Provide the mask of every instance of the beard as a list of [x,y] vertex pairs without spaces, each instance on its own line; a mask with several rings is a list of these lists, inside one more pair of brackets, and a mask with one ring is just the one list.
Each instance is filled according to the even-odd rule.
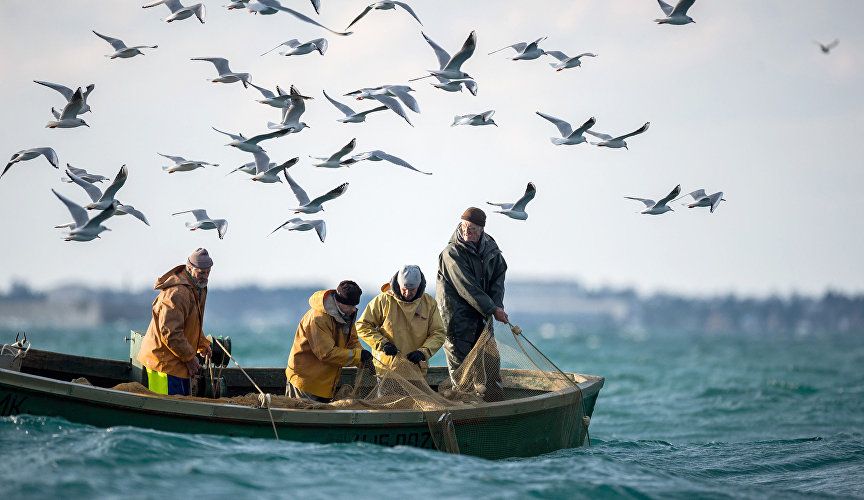
[[205,278],[206,279],[202,279],[196,280],[196,286],[202,289],[208,288],[207,287],[209,279]]

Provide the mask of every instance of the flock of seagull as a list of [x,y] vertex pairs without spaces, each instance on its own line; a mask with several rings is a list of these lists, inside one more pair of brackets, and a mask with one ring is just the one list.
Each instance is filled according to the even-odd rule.
[[[306,102],[314,97],[304,95],[292,84],[287,92],[277,85],[274,91],[252,83],[250,73],[231,71],[228,59],[217,57],[194,57],[190,60],[212,63],[217,73],[213,83],[240,83],[246,88],[252,87],[262,95],[257,102],[281,110],[281,121],[266,123],[269,131],[249,137],[212,128],[232,139],[226,145],[251,154],[254,159],[228,173],[241,172],[262,183],[281,183],[284,177],[298,202],[293,214],[315,214],[323,210],[323,204],[341,196],[347,191],[348,183],[344,183],[312,199],[287,171],[299,161],[296,157],[283,162],[273,162],[261,145],[265,141],[301,132],[309,126],[301,120]],[[124,164],[104,192],[95,185],[109,178],[67,164],[62,181],[79,185],[92,201],[81,205],[51,189],[69,211],[74,221],[56,226],[67,230],[66,241],[91,241],[109,229],[104,224],[110,217],[128,214],[149,225],[144,214],[116,198],[128,178],[128,170]],[[382,85],[348,92],[343,95],[359,101],[370,100],[377,104],[370,109],[356,110],[323,91],[323,96],[344,116],[336,120],[343,123],[364,123],[372,113],[393,112],[412,126],[407,110],[418,114],[420,110],[410,85]],[[447,92],[460,92],[464,89],[477,96],[478,82],[461,68],[474,54],[477,43],[477,32],[471,31],[459,50],[452,55],[421,31],[422,35],[435,54],[438,65],[411,81],[434,77],[433,86]],[[613,135],[593,130],[596,120],[593,116],[575,128],[565,120],[537,111],[537,115],[553,124],[560,134],[550,140],[556,146],[588,143],[597,147],[630,149],[626,140],[647,132],[650,122],[629,133]],[[282,6],[278,0],[234,0],[226,6],[229,10],[242,9],[261,15],[284,13],[340,36],[351,35],[347,30],[374,11],[400,9],[422,25],[420,18],[407,3],[398,1],[378,1],[369,5],[353,19],[343,31],[334,30],[295,10]],[[45,125],[49,128],[71,128],[88,125],[80,116],[91,111],[86,101],[96,86],[75,89],[44,81],[34,81],[60,93],[67,102],[61,110],[50,108],[54,118]],[[421,174],[430,175],[398,157],[378,149],[355,153],[356,139],[351,139],[344,147],[326,156],[310,156],[317,168],[342,168],[364,161],[388,162]],[[489,55],[509,50],[513,61],[536,59],[547,55],[556,61],[549,65],[557,71],[580,67],[584,57],[597,57],[596,53],[586,52],[570,57],[561,51],[539,48],[546,36],[530,42],[518,42],[493,51]],[[680,185],[659,200],[626,196],[646,205],[641,214],[658,215],[671,211],[670,203],[688,196],[693,200],[683,204],[691,208],[707,206],[712,214],[724,199],[722,191],[707,195],[703,188],[680,196]],[[170,23],[194,17],[204,24],[207,11],[202,3],[184,7],[178,0],[162,0],[142,6],[146,9],[164,4],[171,12],[163,21]],[[323,56],[329,47],[326,39],[319,38],[303,42],[293,38],[261,54],[266,55],[282,48],[281,56],[299,56],[316,52]],[[192,214],[196,221],[184,223],[189,230],[216,230],[220,240],[226,236],[228,221],[223,218],[211,218],[204,208],[177,212],[171,215]],[[665,17],[654,20],[659,24],[683,25],[695,22],[687,13],[695,0],[681,0],[674,6],[657,0]],[[487,203],[500,209],[494,211],[516,220],[527,220],[526,206],[536,195],[535,183],[529,182],[523,196],[513,203]],[[53,167],[60,169],[57,153],[50,146],[20,150],[11,157],[0,178],[15,164],[44,156]],[[275,228],[270,235],[281,229],[292,231],[315,230],[322,243],[326,237],[325,220],[292,217]],[[114,50],[107,58],[130,58],[144,54],[141,49],[157,49],[157,44],[127,46],[124,41],[93,31],[95,35],[109,43]],[[169,175],[219,164],[160,153],[156,153],[173,163],[162,167]],[[493,119],[494,109],[483,112],[455,116],[451,126],[472,126],[497,125]],[[826,54],[838,44],[836,40],[828,45],[817,42]],[[310,0],[315,12],[320,11],[320,0]]]

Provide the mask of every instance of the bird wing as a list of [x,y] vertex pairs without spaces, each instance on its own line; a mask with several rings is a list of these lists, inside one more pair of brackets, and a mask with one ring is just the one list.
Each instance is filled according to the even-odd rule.
[[362,18],[369,12],[373,9],[373,5],[368,5],[350,24],[346,27],[346,31],[348,29]]
[[486,203],[493,206],[497,206],[500,207],[505,210],[510,210],[516,204],[510,203],[497,203],[489,202],[487,201]]
[[207,214],[205,209],[194,209],[192,210],[182,211],[180,212],[172,213],[172,216],[187,213],[192,213],[196,220],[197,221],[207,220],[211,220]]
[[545,54],[554,57],[560,61],[565,61],[569,59],[567,55],[560,51],[556,51],[555,50],[551,51],[546,51]]
[[834,48],[835,47],[839,44],[839,39],[835,39],[835,40],[825,46],[829,50]]
[[52,189],[52,191],[66,206],[75,221],[75,227],[83,227],[88,221],[87,211],[81,206],[64,197]]
[[215,128],[211,126],[212,129],[218,132],[228,136],[235,140],[244,141],[247,139],[245,137],[241,135],[237,135],[225,132]]
[[204,4],[200,3],[192,7],[194,13],[202,25],[205,19],[206,11]]
[[265,98],[274,98],[275,94],[267,89],[258,86],[251,82],[249,82],[249,86],[250,85],[259,91],[264,97]]
[[681,188],[680,183],[666,196],[658,201],[656,205],[659,206],[665,205],[669,202],[674,198],[680,194]]
[[263,152],[254,152],[253,155],[255,160],[256,168],[256,175],[259,175],[269,170],[270,160],[269,156]]
[[718,192],[709,196],[709,201],[710,199],[711,205],[710,211],[712,214],[722,200],[723,196],[723,192]]
[[223,239],[227,232],[227,228],[228,224],[226,219],[218,219],[212,221],[216,226],[219,238],[219,239]]
[[68,87],[58,84],[42,81],[38,81],[34,80],[35,83],[51,88],[57,91],[62,94],[67,101],[71,100],[74,91]]
[[372,157],[376,157],[380,160],[384,160],[399,166],[401,166],[420,173],[427,175],[431,175],[431,172],[427,172],[421,171],[412,166],[407,162],[398,157],[391,155],[380,150],[376,150],[369,152],[371,154],[369,160]]
[[658,2],[662,10],[667,17],[672,14],[673,8],[673,7],[662,0],[658,0]]
[[344,156],[354,150],[356,146],[356,138],[353,138],[352,140],[335,153],[328,158],[327,161],[337,161],[341,160]]
[[89,173],[86,170],[86,169],[74,167],[67,163],[67,170],[79,176],[86,175]]
[[529,182],[526,188],[524,195],[513,205],[512,209],[518,211],[524,211],[527,204],[535,197],[536,193],[536,187],[533,182]]
[[567,122],[558,118],[545,114],[541,112],[537,111],[536,114],[542,117],[556,125],[562,137],[567,137],[573,132],[571,125]]
[[101,211],[95,216],[87,221],[84,227],[97,228],[103,222],[112,216],[116,214],[115,205],[117,204],[113,204],[105,209]]
[[124,164],[120,169],[109,187],[104,191],[100,200],[105,200],[114,199],[118,190],[124,185],[127,179],[128,175],[128,169]]
[[347,36],[351,34],[351,32],[340,32],[332,30],[299,12],[289,8],[284,7],[276,0],[257,0],[262,4],[274,9],[285,12],[305,22],[318,26],[339,36]]
[[311,3],[316,13],[316,14],[320,14],[320,0],[311,0]]
[[383,95],[372,95],[371,97],[376,100],[380,102],[400,116],[408,123],[413,126],[411,123],[399,101],[389,96]]
[[487,121],[494,115],[495,111],[493,110],[489,110],[477,116],[480,116],[484,122]]
[[191,60],[206,61],[212,63],[215,67],[220,76],[221,75],[231,73],[228,60],[224,58],[191,58]]
[[694,201],[698,201],[701,198],[707,197],[704,189],[698,189],[700,190],[691,191],[693,192],[687,194],[693,197]]
[[277,130],[273,132],[265,133],[254,136],[248,139],[246,139],[241,136],[241,139],[245,140],[245,142],[252,144],[256,144],[265,140],[281,136],[286,134],[291,131],[286,129],[287,130]]
[[400,86],[387,86],[387,89],[405,104],[408,108],[417,113],[419,113],[419,106],[415,98],[405,89],[410,89],[410,87],[403,86],[399,85]]
[[596,119],[593,117],[591,117],[581,126],[575,130],[573,132],[571,135],[578,136],[583,134],[589,130],[596,122]]
[[435,53],[439,63],[439,69],[443,69],[451,59],[449,53],[433,41],[421,31],[421,33],[426,41],[432,48]]
[[185,157],[167,155],[163,154],[157,152],[157,154],[173,161],[176,163],[181,163],[186,161]]
[[520,42],[510,45],[509,45],[491,52],[487,55],[491,55],[493,54],[509,48],[515,49],[519,53],[523,52],[526,48],[528,44],[524,42]]
[[637,130],[627,134],[614,138],[614,140],[620,140],[643,133],[644,132],[649,129],[650,122],[646,122],[641,128]]
[[614,138],[612,136],[604,133],[591,131],[592,130],[586,130],[585,133],[589,134],[602,140],[607,141],[611,140]]
[[686,15],[687,11],[693,4],[696,0],[680,0],[673,9],[671,13],[672,16],[677,15]]
[[316,48],[320,55],[324,55],[324,54],[328,48],[329,44],[327,40],[323,38],[319,38],[310,41],[309,43],[313,44]]
[[271,235],[280,229],[284,227],[289,224],[293,224],[299,221],[303,222],[302,221],[302,219],[298,218],[293,218],[284,222],[278,226],[272,231],[267,236]]
[[474,80],[466,79],[464,80],[460,80],[471,93],[472,95],[476,96],[477,94],[478,89],[478,85]]
[[61,120],[66,119],[72,119],[76,118],[84,104],[84,100],[80,86],[68,102],[61,113],[60,118]]
[[476,32],[472,31],[458,52],[452,56],[452,57],[448,62],[443,69],[452,70],[460,70],[461,66],[466,60],[472,56],[476,47]]
[[346,182],[323,195],[316,198],[309,203],[311,205],[320,205],[327,201],[334,199],[342,195],[347,191],[348,183]]
[[573,57],[575,58],[573,59],[578,59],[582,57],[597,57],[597,54],[591,53],[583,53]]
[[149,222],[144,214],[140,211],[134,208],[133,206],[120,203],[114,208],[119,212],[134,216],[135,217],[143,222],[147,225],[150,226]]
[[106,41],[116,50],[121,50],[127,48],[124,42],[121,40],[103,35],[97,32],[93,31],[94,34]]
[[300,185],[296,183],[291,176],[287,172],[286,168],[283,172],[287,182],[292,190],[301,207],[309,204],[310,200],[307,194]]
[[92,202],[97,202],[102,196],[102,191],[97,187],[93,184],[83,179],[70,170],[66,170],[67,175],[71,181],[80,186],[84,189],[90,198]]
[[631,197],[625,196],[626,199],[630,199],[639,201],[641,202],[648,208],[655,206],[655,204],[654,200],[648,199],[644,199],[635,197]]
[[422,25],[422,23],[419,18],[409,5],[403,2],[399,1],[393,1],[392,3],[401,7],[408,12],[411,16],[415,18],[416,21]]
[[299,40],[295,39],[292,39],[285,42],[281,43],[275,47],[261,54],[261,56],[265,55],[275,50],[284,45],[285,46],[289,46],[287,47],[293,48],[299,45]]
[[291,107],[285,108],[283,116],[282,123],[284,125],[300,124],[299,123],[300,116],[305,112],[305,104],[303,98],[295,98],[291,97]]

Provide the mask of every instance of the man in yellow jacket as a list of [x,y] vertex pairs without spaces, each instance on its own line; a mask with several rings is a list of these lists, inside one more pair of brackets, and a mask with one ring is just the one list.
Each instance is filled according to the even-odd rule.
[[202,330],[204,309],[207,293],[208,279],[213,262],[206,249],[199,248],[189,256],[185,265],[176,266],[157,280],[154,288],[161,291],[152,304],[152,318],[138,354],[138,359],[147,370],[149,389],[154,392],[170,395],[190,395],[190,378],[198,372],[200,365],[195,353],[200,352],[206,357],[211,355],[211,347]]
[[420,366],[424,376],[428,365],[424,363],[438,351],[446,339],[446,332],[435,299],[425,292],[426,280],[420,268],[415,265],[403,265],[389,281],[381,287],[381,293],[367,305],[357,324],[358,336],[376,351],[375,362],[376,368],[383,370],[382,364],[390,365],[394,356],[401,352],[409,361]]
[[346,280],[341,282],[335,290],[321,290],[312,295],[309,300],[310,308],[300,321],[295,335],[286,370],[286,396],[307,399],[326,403],[332,401],[341,373],[342,367],[349,366],[371,367],[372,353],[363,349],[358,339],[355,324],[357,309],[362,291],[355,282]]

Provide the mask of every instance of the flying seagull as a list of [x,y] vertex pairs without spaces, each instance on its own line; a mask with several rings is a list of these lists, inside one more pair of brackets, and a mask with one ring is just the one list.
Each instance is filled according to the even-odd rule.
[[494,110],[490,110],[483,113],[477,114],[458,115],[454,117],[454,121],[450,126],[465,125],[477,126],[488,125],[497,125],[491,117],[495,112]]
[[[304,22],[312,24],[324,29],[334,34],[341,36],[349,36],[352,32],[341,32],[330,29],[311,18],[295,10],[282,6],[278,0],[251,0],[247,5],[248,11],[264,15],[268,15],[275,14],[280,11],[285,12]],[[313,6],[315,6],[315,0],[313,0]]]
[[216,131],[232,138],[232,141],[225,145],[228,146],[232,146],[244,151],[252,153],[266,151],[257,144],[260,142],[287,134],[291,131],[287,129],[256,135],[250,138],[246,138],[241,134],[233,134],[222,131],[214,127],[210,127]]
[[339,168],[347,165],[342,165],[343,157],[353,151],[356,145],[356,138],[353,139],[338,151],[328,157],[310,157],[320,162],[312,164],[316,167],[331,168]]
[[367,115],[371,113],[388,109],[388,107],[383,105],[361,112],[356,112],[351,108],[344,104],[331,98],[324,90],[323,92],[326,98],[338,109],[346,116],[336,120],[343,123],[358,123],[365,122]]
[[536,195],[536,188],[533,182],[529,182],[527,186],[524,194],[519,200],[514,203],[499,203],[487,202],[487,204],[500,207],[502,210],[494,212],[496,213],[500,213],[514,219],[521,220],[525,220],[529,217],[525,210],[526,206]]
[[110,229],[102,225],[105,220],[114,215],[115,211],[113,205],[103,210],[92,218],[89,218],[87,212],[84,208],[61,195],[52,189],[52,191],[66,206],[73,218],[74,222],[56,227],[61,228],[69,228],[70,232],[64,237],[65,241],[89,241],[99,237],[99,234]]
[[616,148],[623,148],[630,150],[625,140],[624,139],[643,133],[649,128],[650,122],[646,122],[641,128],[633,132],[621,136],[613,137],[607,134],[587,130],[584,132],[600,139],[600,142],[591,142],[590,144],[603,147]]
[[[96,174],[92,174],[81,168],[75,168],[68,163],[66,164],[67,170],[71,172],[80,178],[88,182],[93,183],[101,182],[105,180],[109,180],[108,177]],[[60,178],[62,182],[70,183],[75,182],[70,178],[65,176]]]
[[73,95],[62,111],[58,113],[53,107],[52,110],[55,120],[47,122],[45,128],[72,128],[82,126],[90,127],[84,120],[78,117],[80,111],[83,107],[84,103],[83,95],[80,86]]
[[292,39],[282,43],[262,54],[261,56],[265,55],[283,46],[288,46],[291,50],[278,53],[283,56],[304,55],[317,50],[322,57],[328,48],[328,43],[326,39],[322,38],[317,38],[304,43],[299,42],[297,39]]
[[409,169],[425,175],[432,175],[431,172],[426,172],[418,170],[402,159],[379,150],[374,150],[354,155],[348,159],[341,162],[341,166],[349,166],[364,160],[375,161],[386,161]]
[[693,199],[693,203],[683,203],[689,207],[687,208],[704,207],[710,207],[710,213],[713,213],[721,201],[726,201],[723,197],[723,192],[717,192],[707,196],[704,189],[700,189],[691,192],[672,201],[677,201],[677,200],[690,195]]
[[303,189],[293,179],[285,169],[284,174],[287,181],[300,205],[300,207],[293,209],[295,214],[300,213],[312,214],[323,210],[322,204],[340,196],[347,191],[348,183],[344,183],[325,194],[311,200]]
[[[71,89],[62,85],[43,81],[34,80],[35,83],[51,88],[59,92],[67,101],[67,102],[71,100],[75,92]],[[84,102],[79,112],[81,114],[91,111],[90,107],[86,102],[89,95],[95,87],[95,84],[90,84],[82,94]]]
[[16,163],[33,159],[43,154],[44,156],[54,168],[60,169],[58,165],[59,161],[56,153],[51,147],[37,147],[16,152],[10,159],[0,176],[0,178]]
[[668,17],[654,20],[659,24],[685,25],[686,24],[695,22],[687,13],[688,9],[692,6],[695,0],[679,0],[674,8],[662,0],[657,0],[663,12]]
[[115,49],[114,53],[104,56],[111,59],[122,58],[130,58],[140,54],[141,55],[145,54],[139,49],[146,48],[157,48],[157,45],[149,46],[143,45],[128,47],[126,45],[122,40],[103,35],[97,32],[93,31],[93,33],[107,42]]
[[831,50],[839,44],[839,40],[835,38],[835,40],[827,44],[823,44],[820,42],[814,40],[814,43],[816,43],[824,54],[829,54]]
[[202,24],[205,22],[204,20],[206,13],[205,6],[201,3],[195,4],[188,7],[184,7],[179,0],[160,0],[150,4],[142,6],[142,8],[148,8],[164,4],[170,9],[171,14],[163,20],[169,23],[176,20],[182,20],[195,15]]
[[665,197],[656,202],[654,200],[632,197],[626,197],[624,198],[640,201],[645,205],[646,209],[641,212],[642,214],[655,215],[659,215],[672,210],[667,204],[680,193],[681,190],[680,183]]
[[345,96],[351,96],[358,100],[369,98],[375,99],[378,96],[388,96],[397,98],[409,108],[416,113],[420,112],[418,102],[408,93],[415,90],[409,86],[403,85],[383,85],[375,88],[364,88],[346,93]]
[[384,0],[375,2],[369,5],[346,27],[346,31],[368,13],[372,10],[391,10],[398,6],[405,10],[420,24],[422,24],[418,17],[409,5],[403,2],[397,1]]
[[219,239],[223,239],[227,231],[227,219],[211,219],[207,214],[205,209],[193,209],[193,210],[183,211],[174,213],[171,215],[177,215],[187,213],[191,213],[195,216],[196,220],[195,222],[186,222],[185,225],[191,232],[198,229],[207,230],[217,229]]
[[512,60],[532,60],[537,58],[546,53],[544,50],[539,48],[537,45],[548,37],[543,37],[541,38],[529,43],[523,42],[516,43],[491,52],[487,55],[490,55],[511,48],[516,51],[516,55],[512,57]]
[[82,208],[89,210],[95,209],[104,210],[112,206],[115,211],[115,215],[131,215],[137,218],[149,226],[149,222],[144,214],[133,207],[134,206],[124,204],[115,198],[117,192],[125,183],[128,173],[126,166],[124,164],[121,168],[112,184],[106,189],[104,193],[92,183],[87,181],[67,169],[66,173],[72,181],[82,187],[91,199],[91,203]]
[[461,48],[457,53],[450,57],[448,53],[435,44],[422,32],[421,33],[430,44],[435,52],[439,63],[439,70],[428,70],[429,75],[409,80],[412,81],[430,76],[434,76],[452,80],[459,79],[473,79],[470,75],[461,70],[461,65],[469,58],[473,55],[476,47],[476,32],[472,31],[469,35]]
[[326,237],[326,224],[324,220],[317,219],[315,220],[305,220],[298,218],[292,218],[282,224],[272,231],[270,234],[274,233],[280,229],[285,229],[289,231],[306,231],[314,229],[317,233],[320,240],[323,243]]
[[555,63],[550,63],[550,66],[556,69],[556,71],[561,71],[565,69],[581,66],[581,57],[597,57],[597,54],[591,53],[583,53],[576,56],[570,57],[560,51],[548,51],[544,54],[558,59],[559,62]]
[[282,182],[277,175],[281,172],[294,165],[299,161],[299,157],[293,158],[279,165],[270,162],[270,157],[265,153],[261,152],[252,153],[255,159],[256,170],[251,180],[266,183],[271,183]]
[[551,142],[556,145],[574,145],[586,142],[586,139],[583,134],[594,125],[596,121],[594,117],[590,118],[578,128],[574,131],[568,122],[537,111],[536,114],[555,124],[561,134],[561,138],[555,137],[550,138]]
[[[431,85],[446,91],[451,92],[461,91],[463,83],[473,95],[477,96],[477,84],[474,80],[469,78],[453,79],[447,78],[440,76],[436,76],[438,82]],[[424,38],[431,47],[435,53],[439,63],[439,68],[443,70],[446,65],[450,62],[451,57],[445,50],[423,33],[421,32]]]
[[169,174],[180,171],[190,171],[199,168],[203,168],[206,166],[220,166],[217,164],[201,161],[187,160],[184,157],[167,155],[157,152],[157,154],[169,159],[174,162],[174,166],[162,166],[163,171],[167,171]]
[[218,73],[218,77],[211,80],[211,82],[218,83],[232,83],[240,81],[247,89],[250,82],[251,76],[249,73],[236,73],[231,71],[229,67],[229,61],[224,58],[213,58],[204,57],[200,58],[191,58],[191,60],[200,61],[205,61],[213,63]]
[[292,84],[289,94],[290,102],[290,107],[283,108],[282,119],[280,123],[268,122],[268,128],[283,131],[286,133],[297,133],[301,131],[305,128],[310,127],[304,122],[300,122],[300,117],[305,111],[305,105],[304,101],[312,97],[303,96]]

